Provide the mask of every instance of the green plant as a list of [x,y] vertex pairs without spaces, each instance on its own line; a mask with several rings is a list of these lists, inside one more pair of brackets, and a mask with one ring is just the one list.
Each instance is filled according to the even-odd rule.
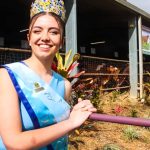
[[73,99],[74,103],[76,101],[77,103],[77,99],[80,97],[84,99],[89,99],[96,108],[98,108],[100,102],[99,95],[99,88],[98,84],[95,79],[91,78],[87,78],[85,79],[79,79],[73,86],[72,97],[74,100]]
[[138,117],[138,111],[136,109],[132,109],[131,112],[131,117]]
[[92,94],[91,101],[93,105],[97,108],[99,107],[100,100],[99,97],[99,88],[97,89],[93,89]]
[[144,42],[142,44],[142,48],[148,50],[150,50],[150,43]]
[[[79,60],[80,56],[81,55],[77,53],[72,56],[72,50],[69,50],[65,55],[61,55],[58,51],[56,54],[56,56],[53,63],[52,64],[52,69],[70,81],[71,81],[75,78],[79,78],[81,75],[85,73],[85,71],[82,71],[73,75],[72,76],[72,71],[73,73],[74,69],[78,67],[79,63],[77,61]],[[73,84],[72,97],[72,99],[70,103],[72,107],[75,103],[77,103],[78,98],[81,97],[82,99],[83,93],[82,95],[82,91],[81,89],[80,95],[77,96],[75,88],[79,85],[77,84]]]
[[130,126],[126,128],[123,130],[123,132],[125,137],[129,140],[139,139],[140,137],[139,131],[138,133],[137,130],[134,128]]
[[54,63],[53,61],[52,68],[53,69],[64,77],[68,79],[69,80],[73,80],[71,79],[77,78],[86,72],[84,71],[82,71],[74,75],[71,75],[71,74],[74,70],[79,64],[77,61],[80,57],[80,54],[77,53],[72,56],[72,50],[69,50],[66,54],[65,52],[64,60],[63,58],[58,51],[56,54],[56,60]]
[[[71,105],[73,106],[77,101],[79,97],[84,99],[88,99],[91,100],[91,101],[96,108],[98,107],[100,101],[99,100],[99,87],[97,81],[97,79],[89,78],[85,78],[87,79],[78,79],[77,82],[74,83],[72,87],[72,95]],[[52,68],[57,72],[63,76],[64,77],[71,81],[75,78],[79,78],[81,75],[85,73],[85,71],[82,71],[74,75],[71,75],[72,71],[80,64],[76,61],[80,59],[80,54],[76,54],[71,57],[72,53],[72,50],[70,50],[65,54],[64,58],[61,56],[59,52],[57,53],[56,54],[56,62],[54,63],[53,64]]]
[[122,148],[115,144],[105,144],[102,149],[103,150],[122,150]]
[[117,91],[112,91],[112,96],[110,96],[111,101],[115,102],[120,94],[120,91],[115,90]]

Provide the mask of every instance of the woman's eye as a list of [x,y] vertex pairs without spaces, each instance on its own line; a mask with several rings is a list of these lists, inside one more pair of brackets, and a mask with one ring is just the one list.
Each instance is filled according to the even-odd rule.
[[49,32],[53,35],[56,35],[60,33],[57,31],[51,31]]
[[39,30],[33,30],[33,33],[38,34],[42,31]]

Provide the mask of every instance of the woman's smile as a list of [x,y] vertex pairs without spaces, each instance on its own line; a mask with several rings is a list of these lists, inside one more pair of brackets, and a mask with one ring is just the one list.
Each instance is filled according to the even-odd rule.
[[50,51],[50,47],[51,48],[53,47],[47,44],[41,44],[39,45],[38,45],[40,49],[40,51]]
[[39,45],[40,48],[46,48],[46,49],[50,48],[50,46],[45,44]]

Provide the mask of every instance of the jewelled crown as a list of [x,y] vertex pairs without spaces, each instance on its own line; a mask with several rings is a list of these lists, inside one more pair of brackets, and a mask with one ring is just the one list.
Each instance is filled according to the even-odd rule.
[[30,12],[30,16],[31,18],[35,15],[41,12],[51,12],[57,14],[64,22],[65,20],[65,12],[64,1],[62,0],[36,0],[34,1],[36,2],[32,3]]

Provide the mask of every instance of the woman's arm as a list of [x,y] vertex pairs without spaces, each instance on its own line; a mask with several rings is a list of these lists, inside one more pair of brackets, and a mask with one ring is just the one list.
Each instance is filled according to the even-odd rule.
[[64,79],[65,81],[65,93],[64,97],[67,102],[70,102],[71,95],[72,87],[70,82],[66,79]]
[[7,72],[5,69],[1,69],[0,72],[0,120],[1,118],[0,125],[0,134],[2,137],[4,143],[8,149],[16,149],[14,150],[21,149],[29,149],[41,147],[46,145],[53,141],[62,136],[68,132],[73,128],[69,120],[64,121],[55,125],[40,129],[30,131],[22,132],[22,128],[20,115],[20,111],[17,93],[16,92]]
[[[84,111],[82,110],[81,103],[77,105],[75,110],[74,108],[72,112],[71,113],[69,119],[48,127],[22,132],[22,128],[20,115],[20,111],[18,97],[14,87],[8,74],[6,70],[1,68],[0,73],[0,124],[0,134],[2,138],[4,143],[8,150],[25,150],[43,147],[43,146],[47,145],[60,137],[64,135],[73,129],[81,125],[88,117],[92,112],[92,111],[96,111],[91,106],[91,110],[89,112],[88,110]],[[81,102],[86,104],[84,105],[87,106],[86,102]]]

